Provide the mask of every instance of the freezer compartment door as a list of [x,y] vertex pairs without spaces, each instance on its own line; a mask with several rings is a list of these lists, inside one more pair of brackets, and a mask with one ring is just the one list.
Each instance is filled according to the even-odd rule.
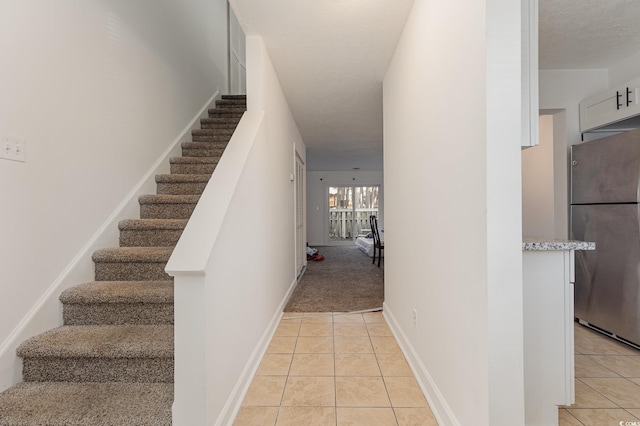
[[640,201],[638,191],[640,179],[640,129],[593,141],[572,146],[571,179],[571,204],[627,203]]
[[640,345],[640,306],[639,302],[640,276],[640,245],[639,204],[624,204],[620,205],[571,205],[572,225],[572,239],[596,242],[596,251],[576,251],[575,300],[575,316],[607,331]]

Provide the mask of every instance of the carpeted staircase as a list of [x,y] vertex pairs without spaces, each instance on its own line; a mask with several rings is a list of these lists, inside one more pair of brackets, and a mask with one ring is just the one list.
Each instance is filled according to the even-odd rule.
[[21,344],[17,351],[23,362],[23,382],[0,394],[0,426],[65,425],[170,425],[173,396],[173,281],[163,270],[194,208],[246,107],[246,98],[242,96],[223,96],[209,112],[209,118],[201,119],[201,129],[192,131],[192,142],[182,143],[182,157],[170,158],[171,175],[156,175],[157,195],[140,195],[140,219],[124,220],[119,223],[120,247],[98,250],[92,255],[95,266],[95,281],[70,288],[62,293],[64,325],[32,338]]

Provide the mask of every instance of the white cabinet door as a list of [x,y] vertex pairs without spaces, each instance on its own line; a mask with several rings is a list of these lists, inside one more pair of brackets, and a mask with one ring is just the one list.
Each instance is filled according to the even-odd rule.
[[538,0],[521,0],[522,26],[522,38],[521,40],[522,48],[522,122],[521,147],[529,147],[539,145],[539,109],[538,76]]
[[594,96],[584,100],[580,104],[580,129],[582,133],[620,120],[625,117],[625,112],[621,102],[622,97],[621,88],[619,87]]
[[640,114],[640,76],[612,89],[584,100],[580,104],[580,131],[584,132],[617,122]]
[[626,83],[625,91],[623,99],[627,111],[629,116],[632,116],[640,114],[640,77],[638,77],[632,80],[631,80]]

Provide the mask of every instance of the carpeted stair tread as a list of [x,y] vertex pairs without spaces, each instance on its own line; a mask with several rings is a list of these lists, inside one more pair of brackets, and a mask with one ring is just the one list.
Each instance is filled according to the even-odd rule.
[[202,194],[184,195],[160,194],[154,195],[142,195],[138,198],[140,206],[140,219],[188,219],[191,215],[201,195]]
[[183,142],[181,145],[182,149],[208,150],[215,151],[219,151],[221,156],[229,141],[193,141],[191,142]]
[[97,250],[93,254],[92,258],[94,262],[109,263],[126,263],[130,262],[143,263],[150,263],[167,262],[173,250],[173,247],[116,247]]
[[172,174],[156,175],[155,179],[157,184],[157,194],[183,194],[200,195],[206,187],[211,176],[210,174],[177,174]]
[[222,151],[216,156],[183,157],[170,158],[170,172],[177,174],[206,174],[211,176],[217,165],[221,157]]
[[237,113],[242,114],[246,111],[246,107],[244,106],[232,106],[234,107],[230,107],[218,108],[219,107],[209,109],[209,112],[220,113],[224,114],[225,113]]
[[240,117],[209,117],[207,118],[203,118],[200,120],[201,128],[206,129],[228,129],[226,128],[235,129],[240,121]]
[[166,195],[148,194],[139,196],[139,202],[142,204],[193,204],[197,203],[200,197],[199,195]]
[[213,108],[208,110],[209,117],[232,117],[241,118],[245,111],[245,109],[241,108],[229,108],[221,109],[217,108]]
[[18,355],[24,358],[173,358],[173,325],[88,325],[86,326],[61,326],[34,337],[22,343],[17,350]]
[[95,281],[75,286],[64,291],[60,297],[60,301],[64,304],[104,304],[108,303],[119,304],[131,304],[146,303],[150,304],[169,303],[173,303],[173,282],[169,281]]
[[226,129],[225,127],[221,129],[196,129],[192,130],[192,136],[225,136],[230,137],[233,133],[235,129],[233,128]]
[[155,246],[174,247],[179,239],[188,221],[187,219],[135,219],[133,220],[124,220],[119,222],[120,238],[120,246],[124,247]]
[[170,160],[170,164],[217,164],[221,158],[218,156],[212,157],[172,157]]
[[229,105],[235,105],[239,104],[247,106],[246,105],[246,99],[244,98],[221,98],[223,99],[216,100],[215,103],[217,107],[223,107]]
[[[230,140],[231,136],[229,135],[192,135],[192,142],[204,142],[221,144],[220,146],[224,148]],[[185,146],[183,142],[182,147],[183,149]],[[186,144],[190,142],[185,142]]]
[[173,384],[168,383],[21,383],[0,394],[0,426],[100,426],[171,426],[171,409],[173,401]]
[[156,183],[176,183],[199,182],[208,182],[210,178],[210,175],[204,174],[160,174],[155,176]]
[[76,286],[67,290],[61,295],[60,299],[63,304],[63,321],[65,325],[114,325],[133,324],[144,325],[159,324],[170,325],[174,324],[173,285],[172,281],[97,281]]
[[[120,221],[118,225],[120,231],[133,230],[183,230],[188,222],[188,219],[129,219]],[[209,179],[210,176],[206,175]]]
[[[214,145],[209,145],[209,143],[202,143],[202,146],[198,146],[192,145],[189,147],[183,147],[182,150],[184,156],[195,157],[204,157],[221,156],[225,148],[223,147],[217,147]],[[195,144],[199,142],[191,142],[187,144]]]
[[221,98],[224,99],[242,99],[246,101],[247,95],[222,95]]

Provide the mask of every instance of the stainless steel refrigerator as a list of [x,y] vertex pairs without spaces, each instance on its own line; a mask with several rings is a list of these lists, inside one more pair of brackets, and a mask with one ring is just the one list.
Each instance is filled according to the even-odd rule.
[[640,346],[640,129],[573,146],[571,156],[571,239],[596,242],[596,251],[576,251],[575,316],[581,320],[634,344]]

